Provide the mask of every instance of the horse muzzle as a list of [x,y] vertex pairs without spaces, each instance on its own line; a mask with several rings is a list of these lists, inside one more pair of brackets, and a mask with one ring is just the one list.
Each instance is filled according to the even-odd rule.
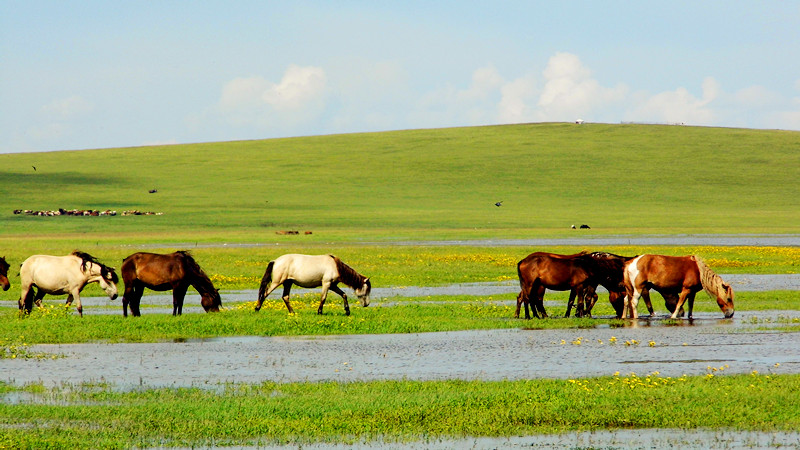
[[734,315],[734,310],[727,310],[729,311],[724,311],[724,315],[726,319],[732,318]]

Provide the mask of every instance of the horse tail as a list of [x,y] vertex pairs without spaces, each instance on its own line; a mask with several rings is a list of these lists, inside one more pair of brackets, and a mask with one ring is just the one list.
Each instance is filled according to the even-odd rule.
[[719,297],[725,297],[726,288],[723,285],[723,279],[717,274],[698,256],[695,255],[691,258],[696,262],[700,276],[700,280],[703,288],[707,294],[714,298]]
[[274,265],[274,261],[270,261],[267,266],[266,270],[264,274],[259,288],[258,301],[262,301],[266,298],[266,294],[267,290],[272,278],[272,272]]

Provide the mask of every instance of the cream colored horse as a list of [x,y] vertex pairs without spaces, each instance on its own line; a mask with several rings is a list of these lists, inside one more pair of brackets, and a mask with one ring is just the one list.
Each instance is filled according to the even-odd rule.
[[[71,305],[74,299],[78,312],[82,317],[82,306],[80,298],[80,293],[87,284],[97,282],[100,286],[112,300],[116,299],[118,294],[117,285],[118,277],[113,268],[108,267],[102,264],[93,257],[83,252],[76,251],[66,256],[33,255],[24,261],[20,268],[21,288],[21,294],[19,302],[19,309],[29,314],[32,309],[34,300],[38,306],[45,294],[58,295],[68,294],[66,304]],[[39,288],[35,294],[33,288]]]
[[259,311],[268,295],[280,285],[284,286],[282,297],[289,312],[294,313],[289,301],[289,296],[292,285],[308,288],[322,287],[322,293],[317,313],[322,315],[323,307],[329,289],[341,296],[344,302],[345,315],[351,315],[346,294],[337,286],[340,282],[353,288],[364,307],[369,306],[369,297],[371,286],[369,279],[358,273],[333,255],[313,255],[287,254],[281,256],[268,264],[260,286],[258,300],[254,311]]

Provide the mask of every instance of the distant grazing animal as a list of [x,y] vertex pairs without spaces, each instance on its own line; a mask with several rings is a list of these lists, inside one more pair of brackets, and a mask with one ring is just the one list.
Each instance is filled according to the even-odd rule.
[[588,229],[592,228],[590,226],[586,224],[582,224],[580,227],[580,229]]
[[121,267],[121,272],[124,284],[123,307],[123,314],[126,318],[129,303],[132,316],[140,316],[140,301],[145,287],[157,291],[173,290],[173,316],[182,314],[182,309],[186,293],[189,286],[194,287],[201,296],[201,304],[206,312],[218,312],[221,305],[221,300],[218,290],[214,288],[213,284],[188,251],[179,251],[169,254],[160,254],[141,252],[133,254],[125,258]]
[[732,287],[727,284],[697,256],[669,256],[645,254],[637,257],[626,263],[624,271],[624,281],[626,292],[624,318],[638,318],[637,306],[640,295],[644,300],[652,316],[653,312],[647,289],[651,288],[663,294],[669,306],[670,301],[677,293],[678,299],[674,306],[671,318],[676,318],[681,315],[684,302],[688,300],[688,317],[692,318],[693,303],[697,292],[704,290],[717,300],[718,305],[726,318],[734,317],[734,293]]
[[[89,283],[97,282],[100,286],[112,300],[116,299],[118,292],[117,287],[118,277],[113,268],[104,265],[87,253],[76,251],[69,255],[65,256],[34,255],[26,259],[22,264],[20,269],[21,287],[21,294],[19,302],[19,309],[26,313],[30,313],[32,309],[34,300],[38,306],[45,294],[58,295],[68,294],[66,304],[71,305],[74,299],[77,305],[78,312],[82,317],[82,306],[80,298],[80,291]],[[34,287],[39,289],[34,294]]]
[[259,311],[268,295],[280,285],[284,285],[282,298],[289,312],[295,313],[289,301],[290,292],[292,285],[308,288],[323,287],[317,313],[322,314],[327,295],[329,289],[343,298],[345,314],[350,316],[350,310],[346,294],[338,287],[338,283],[343,283],[353,289],[364,307],[369,306],[369,296],[371,289],[370,279],[360,274],[333,255],[315,255],[287,254],[269,262],[261,282],[255,311]]
[[10,283],[7,277],[9,267],[10,267],[8,263],[5,259],[5,257],[0,257],[0,286],[2,286],[3,290],[6,291],[10,288]]
[[158,192],[157,189],[150,189],[148,192],[152,194],[152,193],[156,193]]

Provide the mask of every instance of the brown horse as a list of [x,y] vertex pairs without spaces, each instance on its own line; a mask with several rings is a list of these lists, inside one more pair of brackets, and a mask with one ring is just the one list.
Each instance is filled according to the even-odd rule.
[[185,296],[189,286],[194,287],[201,296],[201,304],[206,312],[218,312],[221,305],[221,300],[217,289],[215,289],[210,279],[195,261],[188,251],[179,251],[169,254],[160,254],[140,252],[131,255],[124,259],[121,268],[121,272],[125,287],[123,298],[123,314],[126,318],[129,303],[133,316],[140,316],[139,304],[145,287],[157,291],[173,290],[173,316],[181,315]]
[[628,318],[638,318],[637,306],[639,297],[643,297],[652,316],[652,306],[646,291],[650,287],[663,294],[668,304],[677,292],[678,298],[670,318],[676,318],[682,314],[684,302],[688,301],[688,316],[691,320],[694,300],[697,292],[704,290],[711,296],[716,298],[718,304],[727,319],[734,315],[734,291],[697,256],[683,256],[677,257],[645,254],[631,260],[625,265],[624,279],[626,294],[624,315]]
[[[529,255],[518,263],[518,275],[520,283],[521,291],[517,298],[515,317],[519,318],[520,309],[521,305],[525,304],[525,318],[530,319],[528,308],[529,304],[534,316],[538,318],[540,313],[542,318],[546,318],[547,314],[543,305],[543,297],[546,289],[563,291],[570,290],[569,306],[573,303],[576,297],[580,297],[578,306],[582,304],[584,295],[593,295],[592,285],[594,281],[593,274],[587,270],[587,264],[581,259],[586,256],[585,252],[572,255],[563,255],[544,252],[536,252]],[[577,313],[582,315],[583,311]]]
[[[597,276],[596,282],[607,289],[609,293],[609,300],[616,313],[618,318],[622,317],[624,303],[625,291],[623,276],[624,264],[635,257],[627,257],[605,252],[593,252],[586,255],[585,261],[588,263],[588,269]],[[591,311],[597,299],[597,295],[595,293],[593,297],[586,295],[587,301],[590,297],[593,301],[587,302],[586,309],[584,315],[591,315]],[[567,317],[569,314],[569,307],[567,311]]]
[[10,288],[10,283],[7,277],[9,267],[10,267],[8,263],[5,259],[5,257],[0,257],[0,285],[5,292]]

